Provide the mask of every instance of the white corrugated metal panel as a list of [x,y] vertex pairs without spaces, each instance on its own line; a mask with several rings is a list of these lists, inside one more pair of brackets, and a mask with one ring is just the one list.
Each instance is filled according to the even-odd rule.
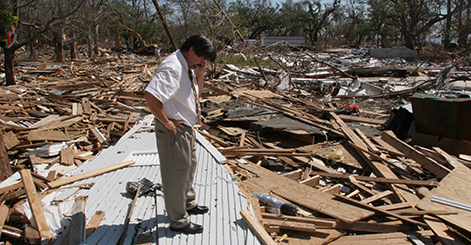
[[[216,154],[217,160],[213,155],[217,150],[206,142],[197,143],[198,168],[195,176],[194,187],[197,193],[196,201],[202,205],[207,205],[210,209],[209,213],[202,215],[190,215],[191,222],[204,225],[204,230],[203,234],[189,235],[174,232],[169,229],[169,222],[166,216],[162,192],[158,191],[156,196],[147,196],[139,197],[134,208],[126,234],[125,244],[132,244],[136,239],[154,244],[261,244],[253,232],[243,220],[239,212],[244,209],[250,209],[231,177],[219,163],[222,159]],[[115,145],[105,150],[95,158],[69,174],[74,175],[91,171],[129,160],[136,161],[134,165],[95,177],[76,182],[71,185],[94,183],[92,188],[76,192],[78,188],[72,188],[61,191],[55,198],[56,200],[67,199],[69,203],[77,196],[88,196],[86,207],[86,217],[88,222],[96,211],[105,211],[105,217],[96,230],[83,244],[117,244],[124,231],[124,225],[132,204],[134,196],[126,192],[126,182],[146,178],[155,183],[161,183],[159,160],[155,139],[155,135],[148,124],[140,124],[141,129],[133,129],[133,134],[127,134]],[[62,210],[64,214],[71,210]],[[55,244],[61,243],[59,238]]]
[[279,36],[262,36],[261,39],[261,45],[263,46],[272,44],[283,41],[287,42],[295,46],[296,46],[300,47],[305,46],[305,37],[299,36],[301,37],[297,37]]

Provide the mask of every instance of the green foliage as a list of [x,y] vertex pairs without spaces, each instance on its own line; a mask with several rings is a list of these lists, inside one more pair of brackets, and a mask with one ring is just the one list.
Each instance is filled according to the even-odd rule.
[[0,28],[7,28],[17,23],[18,21],[18,17],[10,15],[9,13],[12,11],[12,8],[9,6],[0,5],[0,6],[2,10],[0,10]]
[[[251,59],[252,58],[246,56],[245,59],[243,56],[239,55],[223,53],[219,54],[216,60],[217,65],[218,64],[231,64],[240,67],[253,67],[258,65]],[[260,60],[258,61],[261,67],[267,68],[276,65],[272,60]]]

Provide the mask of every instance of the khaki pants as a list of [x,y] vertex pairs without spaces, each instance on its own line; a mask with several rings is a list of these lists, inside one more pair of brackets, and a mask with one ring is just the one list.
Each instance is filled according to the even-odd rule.
[[193,128],[186,126],[181,129],[176,135],[165,127],[160,121],[155,120],[155,132],[157,140],[157,145],[160,163],[161,174],[165,205],[168,216],[170,220],[170,227],[179,228],[186,226],[190,222],[186,210],[193,208],[197,205],[195,201],[195,192],[192,186],[196,169],[197,161],[196,156],[195,133]]

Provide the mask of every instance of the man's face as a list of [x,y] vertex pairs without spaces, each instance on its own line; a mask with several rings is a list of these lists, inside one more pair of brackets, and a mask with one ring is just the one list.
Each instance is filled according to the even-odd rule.
[[194,53],[194,50],[192,46],[189,51],[190,53],[190,55],[188,63],[190,67],[203,66],[205,65],[206,61],[204,58],[199,56]]

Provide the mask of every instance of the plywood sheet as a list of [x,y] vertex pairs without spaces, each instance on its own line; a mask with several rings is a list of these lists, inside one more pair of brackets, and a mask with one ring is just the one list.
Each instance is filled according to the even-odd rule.
[[435,196],[448,199],[457,202],[469,205],[471,205],[471,190],[469,187],[471,184],[471,170],[463,165],[459,165],[444,178],[440,182],[439,186],[433,190],[417,204],[417,207],[424,210],[445,210],[451,212],[455,212],[458,214],[438,215],[440,218],[466,230],[466,231],[471,232],[471,212],[457,208],[431,201],[432,197]]

